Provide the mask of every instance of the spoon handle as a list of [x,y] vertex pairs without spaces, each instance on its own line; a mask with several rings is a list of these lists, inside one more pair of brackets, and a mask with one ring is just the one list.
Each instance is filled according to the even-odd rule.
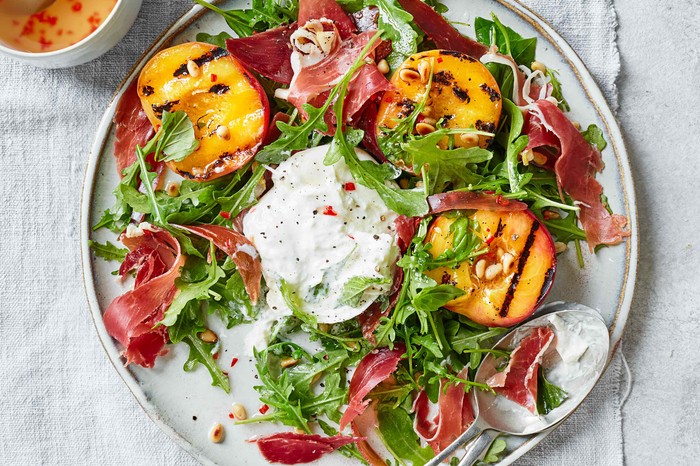
[[451,444],[432,459],[424,465],[427,466],[438,466],[453,456],[457,450],[463,447],[471,439],[483,433],[483,429],[480,423],[476,421]]
[[480,460],[499,432],[491,430],[485,430],[480,433],[477,438],[470,442],[467,447],[466,454],[458,464],[458,466],[471,466],[479,460]]

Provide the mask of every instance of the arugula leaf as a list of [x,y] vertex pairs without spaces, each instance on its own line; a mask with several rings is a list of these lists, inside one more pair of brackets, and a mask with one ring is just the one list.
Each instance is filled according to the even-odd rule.
[[436,286],[421,290],[412,300],[413,305],[417,308],[426,312],[433,312],[454,299],[464,295],[466,291],[451,285],[441,284]]
[[379,10],[378,23],[378,27],[386,32],[382,38],[391,40],[392,50],[387,59],[392,70],[397,69],[408,57],[417,52],[417,39],[418,35],[412,26],[413,16],[403,9],[397,0],[368,0],[364,4],[376,6]]
[[[225,276],[224,272],[218,265],[216,260],[212,258],[206,279],[200,282],[192,283],[185,282],[178,278],[176,282],[179,292],[175,297],[166,312],[160,324],[167,326],[171,326],[175,324],[179,315],[182,311],[187,303],[193,300],[207,300],[210,296],[210,288],[221,278]],[[215,247],[213,243],[210,243],[210,257],[215,258]]]
[[524,38],[512,29],[502,24],[496,15],[492,13],[492,21],[481,17],[476,18],[474,24],[477,41],[485,45],[489,46],[493,43],[497,46],[500,52],[512,56],[516,63],[520,65],[530,66],[535,59],[537,40],[536,38]]
[[491,464],[499,462],[501,459],[502,453],[504,453],[507,447],[506,441],[503,438],[499,437],[494,440],[494,441],[489,447],[482,461],[478,463],[479,466],[482,464]]
[[586,130],[582,132],[583,137],[590,144],[598,149],[598,151],[603,151],[607,146],[603,133],[599,127],[595,124],[591,124]]
[[568,396],[567,392],[547,380],[544,374],[544,370],[540,366],[538,373],[538,379],[537,408],[538,414],[545,415],[561,405],[566,400]]
[[281,278],[279,288],[281,293],[286,304],[290,309],[295,317],[296,317],[305,323],[314,327],[317,325],[316,317],[303,310],[303,301],[295,289],[283,279]]
[[413,422],[410,416],[404,409],[381,405],[378,410],[377,414],[378,424],[378,431],[384,443],[387,447],[394,457],[409,461],[415,466],[422,466],[434,457],[432,449],[428,446],[422,447],[419,439],[413,427]]
[[120,248],[108,241],[103,244],[90,240],[89,239],[88,244],[93,251],[96,257],[104,258],[104,260],[111,261],[123,262],[129,250],[125,248]]
[[277,126],[281,133],[278,139],[264,147],[260,150],[256,156],[257,162],[272,164],[278,164],[290,157],[293,151],[306,149],[310,147],[315,147],[321,140],[316,136],[316,132],[324,133],[328,131],[328,127],[325,122],[324,117],[332,102],[332,98],[337,96],[337,86],[330,91],[329,96],[324,105],[319,108],[314,107],[309,104],[304,104],[303,108],[307,116],[306,120],[301,124],[297,125],[294,124],[297,114],[296,110],[289,123],[278,121]]
[[508,138],[506,158],[506,164],[510,186],[510,191],[513,193],[520,191],[522,185],[526,183],[526,177],[521,174],[518,169],[518,156],[527,146],[529,139],[527,135],[521,135],[524,122],[524,117],[519,109],[512,101],[503,98],[503,108],[508,116],[510,124],[510,129],[508,134]]
[[546,75],[549,79],[549,81],[552,86],[552,96],[559,102],[558,107],[565,112],[570,111],[570,107],[563,95],[562,90],[561,84],[558,79],[559,73],[555,70],[547,67]]
[[229,10],[223,10],[203,0],[193,0],[198,4],[215,12],[222,16],[231,29],[236,33],[238,37],[246,37],[251,35],[255,32],[260,32],[277,27],[283,24],[292,22],[296,20],[298,15],[298,0],[252,0],[251,9]]
[[245,209],[250,207],[256,203],[255,191],[265,173],[265,166],[259,165],[255,167],[251,176],[243,187],[231,196],[218,197],[217,201],[221,206],[221,210],[229,213],[230,218],[234,218],[240,214]]
[[225,49],[226,47],[226,40],[232,38],[232,36],[226,32],[222,32],[217,35],[211,35],[205,32],[201,32],[196,35],[196,41],[201,42],[212,44]]
[[378,286],[391,284],[391,280],[385,277],[367,277],[357,276],[351,278],[343,287],[339,303],[353,307],[358,307],[362,300],[364,293],[369,289]]
[[251,318],[256,317],[257,311],[253,306],[247,293],[243,279],[237,269],[232,275],[225,280],[219,280],[219,282],[211,287],[211,291],[219,295],[221,299],[215,300],[210,299],[207,303],[209,312],[217,314],[226,325],[227,328],[231,328],[238,324],[251,322]]
[[[154,157],[155,161],[180,161],[187,157],[199,147],[199,141],[196,139],[192,122],[184,111],[179,111],[172,113],[167,111],[163,111],[162,118],[162,125],[155,137],[158,141]],[[165,157],[161,156],[165,153]]]
[[[150,212],[154,217],[154,221],[158,226],[162,226],[165,224],[157,202],[152,184],[151,185],[153,179],[149,175],[148,166],[145,160],[145,154],[142,148],[137,145],[136,150],[137,159],[140,169],[140,173],[141,183],[144,188],[152,210]],[[155,140],[155,136],[147,145],[150,146],[151,142]],[[146,210],[145,206],[141,209]]]
[[93,232],[104,227],[116,233],[123,231],[130,222],[133,210],[124,194],[125,189],[133,189],[135,192],[139,182],[138,177],[140,170],[138,161],[123,170],[123,177],[113,192],[115,199],[115,204],[104,212],[102,218],[93,227]]

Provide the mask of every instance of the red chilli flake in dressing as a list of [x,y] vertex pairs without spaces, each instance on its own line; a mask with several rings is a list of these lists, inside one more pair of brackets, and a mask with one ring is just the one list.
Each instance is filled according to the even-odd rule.
[[259,411],[261,414],[265,414],[269,410],[269,406],[266,404],[265,404],[260,407]]
[[226,219],[230,219],[231,217],[231,216],[230,212],[225,211],[221,211],[219,215],[223,218]]
[[237,364],[239,359],[235,357],[234,357],[231,362],[230,367],[232,368]]
[[346,184],[345,182],[344,189],[347,191],[355,191],[356,189],[356,187],[354,183],[352,182],[347,182]]
[[336,216],[338,215],[336,211],[334,210],[332,206],[325,206],[323,213],[325,215],[332,216]]

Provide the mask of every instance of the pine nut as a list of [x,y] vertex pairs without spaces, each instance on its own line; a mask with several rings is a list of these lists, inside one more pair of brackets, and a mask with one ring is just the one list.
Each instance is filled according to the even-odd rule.
[[425,123],[434,126],[437,124],[437,120],[431,117],[425,117],[420,121],[423,123]]
[[230,138],[230,131],[227,125],[219,125],[216,130],[216,135],[222,139],[227,140],[231,139]]
[[521,160],[524,166],[528,166],[530,162],[534,160],[534,155],[533,150],[529,149],[524,151],[520,153]]
[[233,402],[231,410],[231,414],[233,414],[235,420],[242,421],[247,419],[248,418],[246,409],[245,408],[242,404],[235,402]]
[[563,252],[567,250],[568,248],[567,244],[566,244],[562,242],[556,242],[554,243],[555,249],[555,253],[558,254]]
[[377,65],[378,69],[382,74],[386,74],[390,71],[390,67],[386,59],[381,59]]
[[199,334],[199,337],[203,342],[208,343],[215,343],[218,341],[218,337],[212,330],[208,329],[205,330]]
[[538,61],[534,61],[531,65],[531,69],[534,73],[536,71],[541,71],[542,73],[546,73],[547,69],[547,67],[542,63]]
[[485,272],[486,266],[486,262],[484,259],[480,259],[475,265],[475,271],[478,278],[483,278]]
[[419,135],[424,136],[431,133],[435,131],[436,129],[433,125],[423,122],[421,122],[416,125],[416,131]]
[[331,330],[332,326],[333,325],[329,324],[328,324],[323,323],[319,324],[319,330],[321,330],[323,332],[327,333]]
[[179,195],[179,184],[171,181],[167,184],[166,189],[167,194],[172,197],[175,197]]
[[308,433],[304,430],[299,428],[296,428],[295,431],[295,433],[302,435],[304,435]]
[[212,428],[209,434],[209,437],[212,443],[221,443],[224,437],[224,430],[223,426],[219,423],[216,423]]
[[485,275],[486,280],[491,280],[493,279],[503,271],[503,266],[499,263],[495,264],[493,264],[486,268]]
[[292,367],[298,363],[298,360],[294,358],[290,357],[284,357],[280,362],[281,367],[284,368]]
[[500,247],[497,248],[497,253],[496,253],[498,258],[501,259],[504,254],[504,250]]
[[375,64],[375,61],[370,57],[366,57],[365,59],[365,63],[370,64]]
[[561,217],[560,214],[554,211],[550,210],[544,210],[543,212],[543,216],[544,220],[547,220],[558,219]]
[[399,78],[406,82],[411,83],[409,82],[420,80],[421,76],[419,72],[414,69],[406,68],[399,71]]
[[533,162],[538,165],[546,165],[548,158],[544,155],[538,152],[534,151],[533,152]]
[[194,61],[192,60],[188,60],[187,64],[187,68],[188,74],[192,77],[199,77],[201,74],[201,69],[199,65]]
[[581,130],[581,126],[579,122],[577,121],[572,121],[572,125],[578,130],[580,131]]
[[426,61],[421,61],[418,65],[418,70],[420,77],[422,83],[427,83],[430,77],[430,66],[428,62]]
[[421,113],[422,116],[427,117],[432,113],[432,107],[425,105],[427,106],[424,106],[423,110]]
[[514,256],[511,254],[507,252],[503,254],[502,261],[503,270],[506,275],[510,272],[510,269],[514,262]]
[[465,133],[459,134],[459,138],[462,144],[462,147],[476,147],[479,143],[479,136],[475,134]]

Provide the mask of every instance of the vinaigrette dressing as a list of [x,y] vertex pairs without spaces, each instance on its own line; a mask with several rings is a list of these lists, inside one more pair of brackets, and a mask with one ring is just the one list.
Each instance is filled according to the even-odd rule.
[[49,52],[66,48],[79,42],[87,37],[99,28],[114,8],[118,0],[57,0],[46,9],[30,15],[13,12],[14,8],[8,4],[19,0],[0,0],[0,40],[2,44],[17,50],[28,52]]

